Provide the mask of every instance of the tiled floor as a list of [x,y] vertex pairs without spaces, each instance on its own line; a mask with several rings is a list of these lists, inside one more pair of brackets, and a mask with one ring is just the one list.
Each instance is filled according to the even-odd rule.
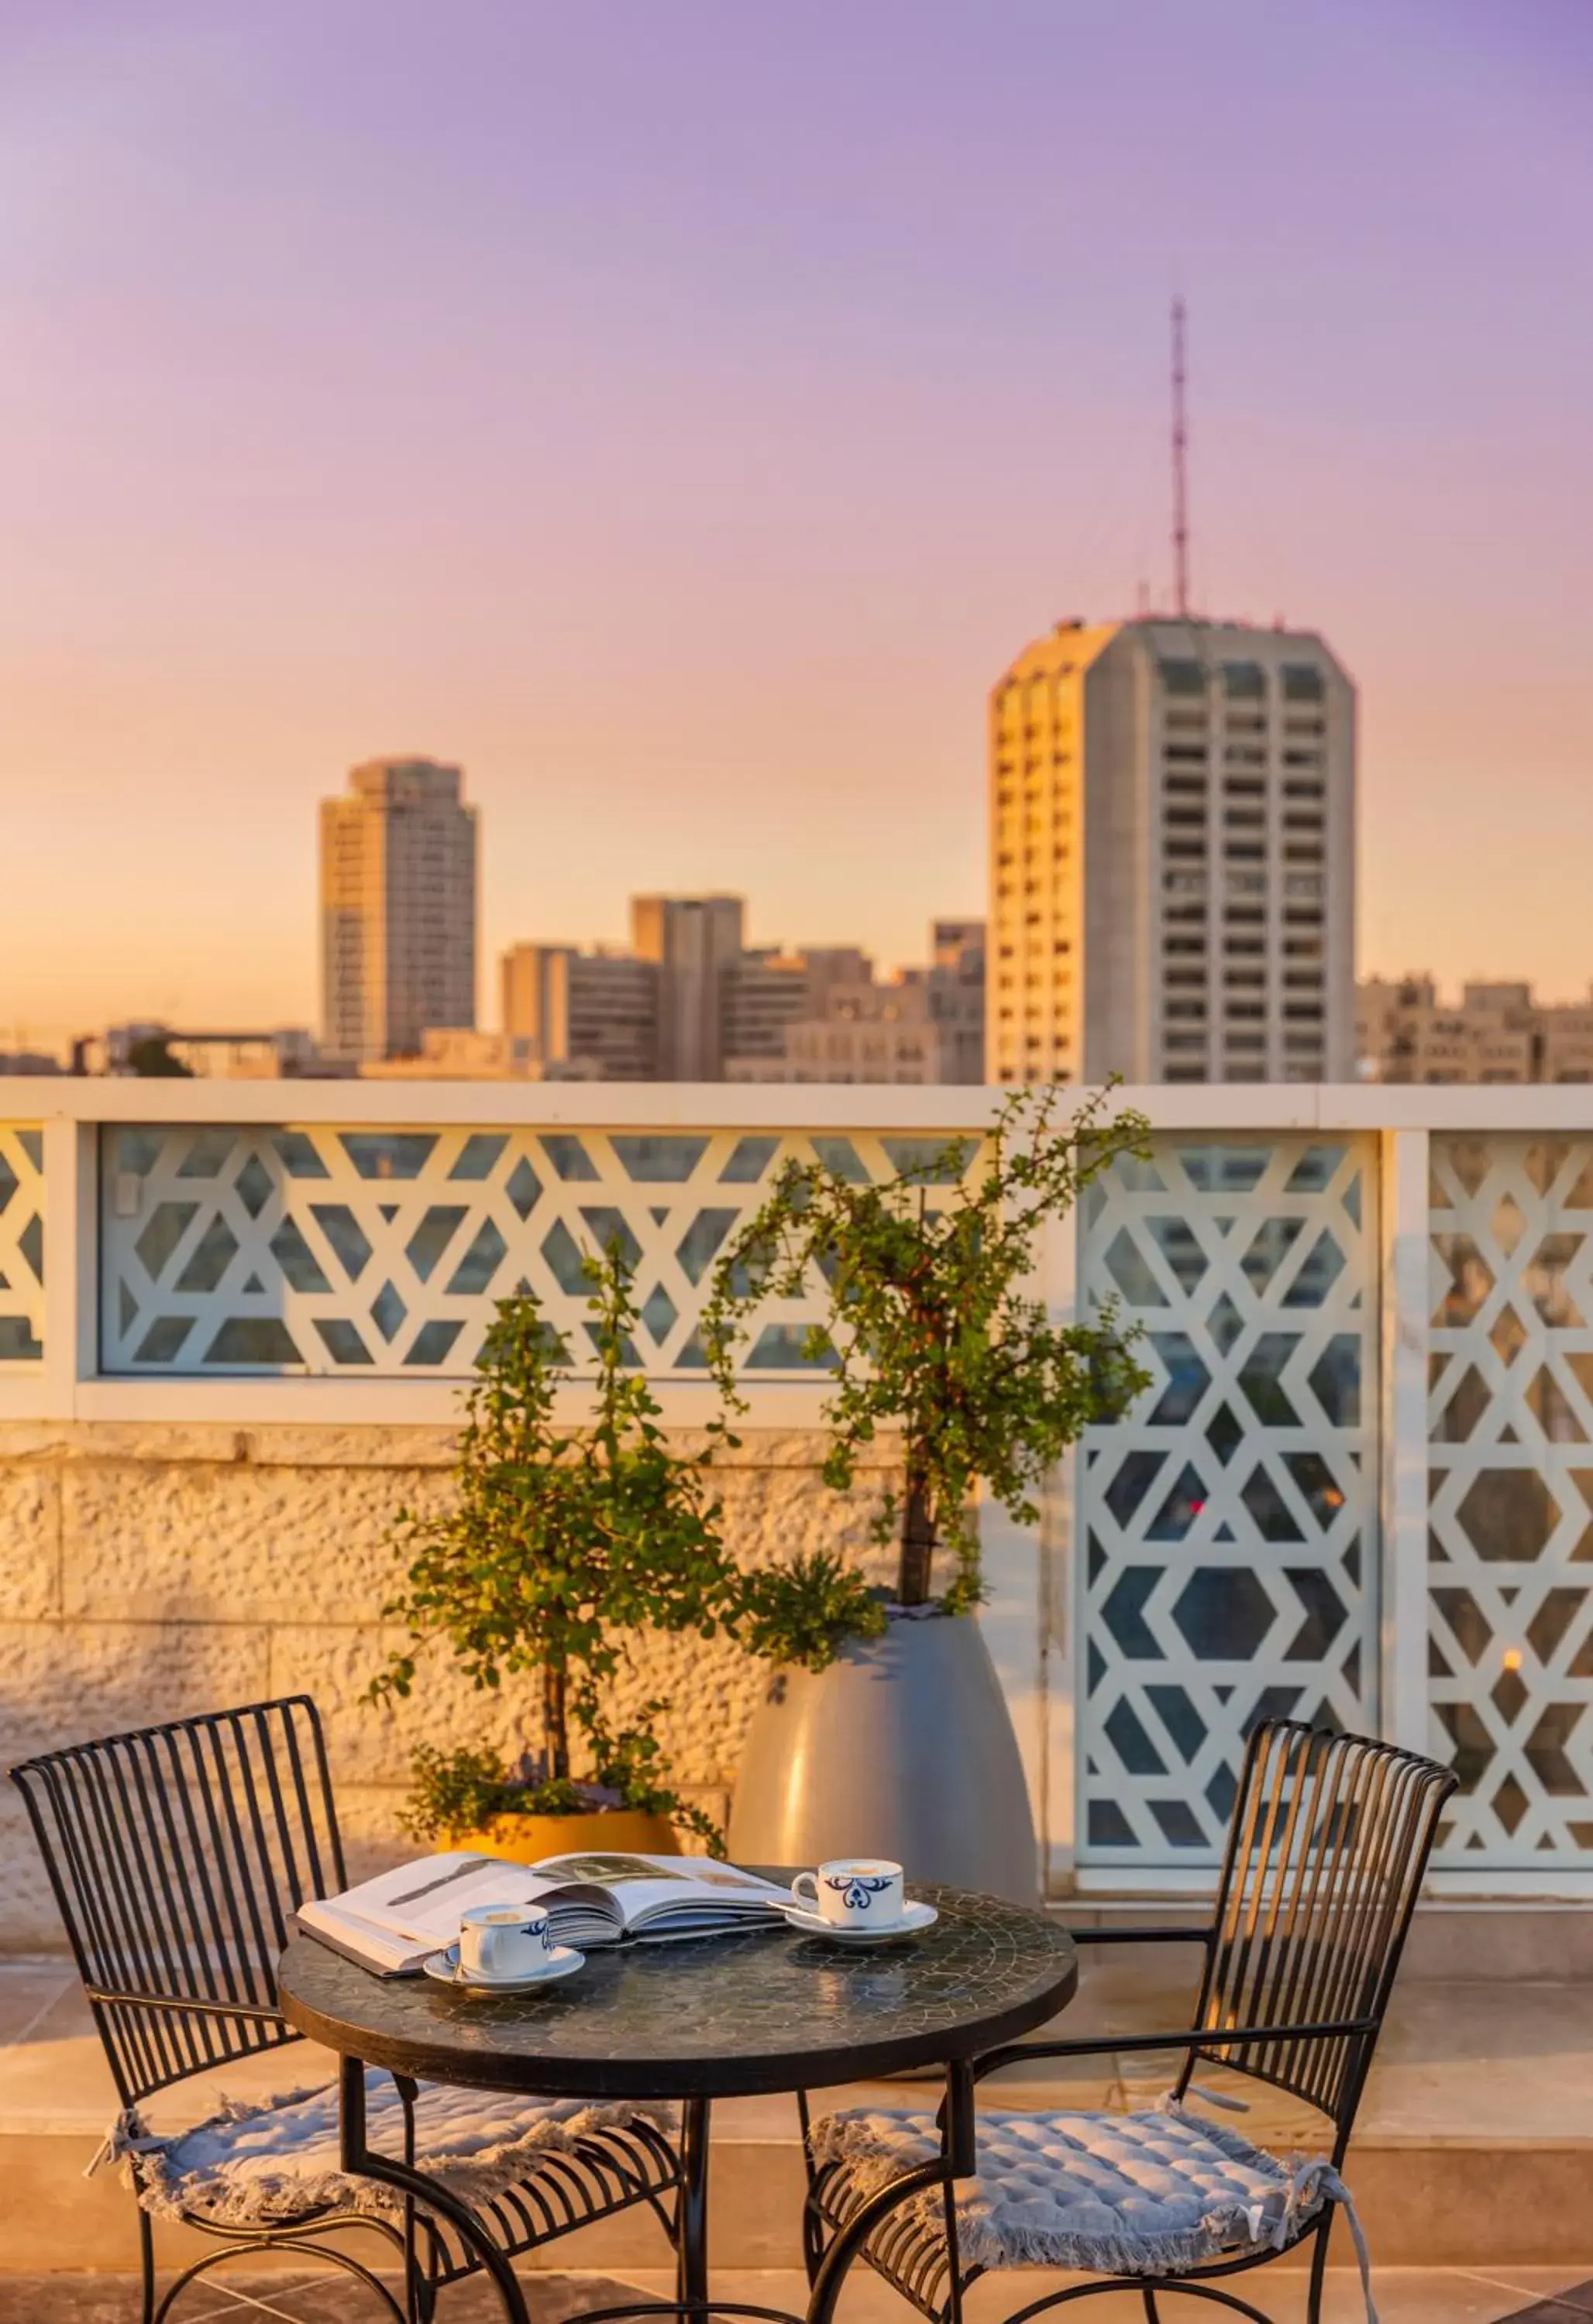
[[[1380,2324],[1586,2324],[1593,2315],[1593,2282],[1555,2299],[1541,2271],[1513,2271],[1505,2281],[1459,2272],[1392,2271],[1380,2276],[1376,2289]],[[378,2324],[379,2310],[370,2292],[348,2281],[274,2274],[197,2285],[176,2309],[172,2324]],[[0,2278],[0,2324],[134,2324],[139,2311],[135,2286],[129,2278],[58,2276],[50,2278]],[[526,2286],[533,2324],[558,2324],[577,2310],[668,2296],[667,2278],[649,2273],[613,2277],[539,2273]],[[801,2310],[805,2288],[796,2273],[745,2272],[723,2276],[715,2287],[721,2298]],[[912,2312],[873,2278],[849,2285],[842,2310],[845,2324],[906,2324]],[[459,2285],[440,2301],[439,2324],[497,2324],[502,2311],[487,2287]],[[1358,2280],[1336,2273],[1329,2292],[1327,2324],[1365,2324]],[[1302,2279],[1279,2273],[1270,2282],[1266,2299],[1278,2324],[1294,2324],[1303,2314]],[[1027,2276],[1020,2296],[1010,2282],[985,2288],[998,2297],[969,2296],[969,2324],[991,2324],[1031,2292]],[[1191,2324],[1217,2313],[1209,2304],[1168,2299],[1162,2304],[1166,2324]],[[1120,2303],[1097,2310],[1104,2321],[1125,2312]],[[1085,2304],[1062,2313],[1080,2316]]]

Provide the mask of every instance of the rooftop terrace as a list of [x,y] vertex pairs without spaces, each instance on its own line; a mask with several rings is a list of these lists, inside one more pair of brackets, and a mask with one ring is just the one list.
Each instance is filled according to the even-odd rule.
[[[1481,2271],[1402,2314],[1502,2316],[1573,2272],[1593,2124],[1586,1920],[1593,1843],[1593,1089],[1165,1088],[1122,1093],[1153,1120],[1153,1157],[1121,1164],[1047,1245],[1041,1287],[1059,1316],[1117,1300],[1153,1382],[1121,1425],[1096,1433],[1055,1475],[1039,1527],[981,1513],[992,1596],[983,1619],[1018,1730],[1053,1899],[1071,1918],[1210,1886],[1244,1730],[1259,1711],[1325,1718],[1423,1749],[1459,1769],[1405,1990],[1357,2144],[1382,2261]],[[579,1335],[581,1250],[617,1231],[634,1260],[643,1321],[636,1349],[673,1428],[698,1428],[714,1409],[694,1333],[716,1252],[792,1151],[876,1179],[988,1122],[991,1093],[944,1089],[8,1082],[0,1128],[0,1764],[66,1739],[303,1686],[321,1702],[358,1865],[393,1854],[408,1742],[455,1733],[466,1698],[442,1685],[403,1736],[358,1701],[378,1655],[396,1505],[442,1493],[457,1396],[497,1296],[525,1280]],[[824,1380],[801,1360],[811,1307],[797,1300],[764,1317],[744,1374],[751,1414],[724,1481],[730,1538],[748,1560],[859,1539],[858,1519],[818,1479]],[[60,1940],[25,1833],[5,1801],[0,1924],[23,2043],[0,2070],[0,2140],[33,2138],[51,2104],[75,2169],[101,2093],[47,1952]],[[694,1797],[723,1808],[754,1693],[746,1665],[673,1652],[636,1681],[680,1690],[665,1738]],[[794,2169],[788,2132],[747,2117],[749,2190]],[[1400,2240],[1410,2172],[1440,2190],[1439,2239]],[[1111,2031],[1136,2012],[1109,1978],[1092,2002]],[[754,2235],[727,2264],[778,2265]]]

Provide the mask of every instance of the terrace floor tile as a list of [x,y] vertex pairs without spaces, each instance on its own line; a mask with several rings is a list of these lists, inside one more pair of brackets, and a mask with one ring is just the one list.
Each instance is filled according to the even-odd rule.
[[[1587,2284],[1558,2300],[1535,2283],[1503,2282],[1473,2272],[1393,2270],[1378,2273],[1376,2293],[1382,2324],[1584,2324],[1593,2300]],[[235,2276],[196,2286],[179,2308],[173,2324],[363,2324],[376,2314],[369,2292],[345,2278],[285,2273]],[[0,2324],[134,2324],[138,2312],[137,2285],[130,2276],[0,2277]],[[557,2324],[583,2309],[670,2296],[673,2281],[662,2271],[637,2271],[618,2278],[585,2273],[538,2273],[526,2283],[535,2324]],[[720,2298],[801,2311],[806,2286],[796,2271],[727,2271],[717,2273],[713,2288]],[[1023,2300],[1070,2280],[1025,2270],[1021,2277],[985,2279],[968,2296],[968,2324],[993,2324]],[[879,2280],[860,2273],[848,2287],[843,2307],[847,2324],[902,2324],[912,2311]],[[501,2312],[488,2286],[478,2282],[456,2286],[440,2303],[440,2324],[497,2324]],[[1279,2268],[1266,2274],[1265,2302],[1279,2324],[1297,2324],[1304,2313],[1303,2272]],[[1325,2324],[1364,2324],[1365,2307],[1354,2271],[1332,2271]],[[1209,2309],[1163,2301],[1168,2324],[1181,2324]]]

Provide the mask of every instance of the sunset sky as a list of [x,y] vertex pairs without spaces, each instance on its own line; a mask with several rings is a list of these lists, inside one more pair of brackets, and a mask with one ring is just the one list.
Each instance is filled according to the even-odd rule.
[[1168,591],[1166,308],[1174,288],[1190,302],[1195,592],[1203,611],[1320,628],[1362,687],[1361,966],[1528,976],[1567,997],[1593,977],[1593,5],[1577,0],[5,0],[0,56],[0,1047],[150,1014],[192,1025],[315,1021],[315,804],[359,758],[410,751],[460,761],[485,827],[484,1001],[505,941],[621,937],[631,890],[743,890],[756,940],[863,940],[886,962],[922,955],[929,918],[985,907],[983,697],[1008,658],[1060,614],[1110,615]]

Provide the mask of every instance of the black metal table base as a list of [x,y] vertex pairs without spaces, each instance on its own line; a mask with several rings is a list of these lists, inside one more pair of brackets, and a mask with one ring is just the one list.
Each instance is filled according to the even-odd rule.
[[366,2139],[366,2066],[362,2060],[345,2053],[339,2066],[340,2152],[343,2170],[388,2185],[449,2221],[467,2250],[478,2260],[498,2291],[509,2324],[531,2324],[511,2261],[490,2238],[469,2207],[437,2180],[413,2167],[372,2150]]
[[[931,2187],[946,2189],[975,2172],[976,2119],[973,2071],[965,2061],[947,2066],[942,2154],[903,2173],[867,2200],[834,2236],[813,2269],[810,2299],[803,2313],[712,2299],[709,2283],[707,2244],[711,2098],[697,2096],[682,2100],[681,2166],[675,2224],[677,2296],[673,2301],[640,2301],[576,2313],[565,2324],[618,2324],[621,2319],[662,2315],[690,2319],[717,2315],[756,2319],[758,2324],[832,2324],[837,2302],[851,2266],[869,2238],[898,2204]],[[523,2292],[509,2257],[495,2245],[470,2208],[437,2180],[409,2163],[372,2150],[366,2135],[366,2066],[362,2059],[344,2053],[339,2069],[341,2164],[345,2171],[384,2183],[447,2220],[496,2287],[507,2324],[532,2324]]]

